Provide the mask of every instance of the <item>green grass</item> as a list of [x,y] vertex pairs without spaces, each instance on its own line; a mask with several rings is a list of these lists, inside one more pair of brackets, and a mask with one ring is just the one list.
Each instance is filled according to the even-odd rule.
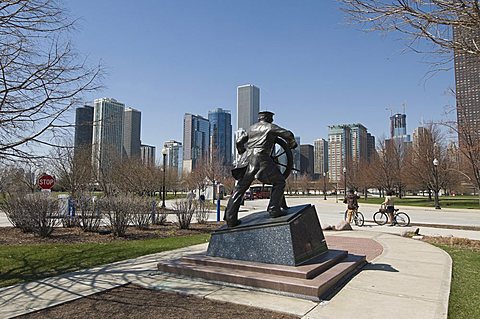
[[435,244],[439,247],[449,253],[453,261],[452,280],[449,304],[448,319],[463,319],[480,318],[480,251],[461,247],[456,247],[440,244]]
[[[480,209],[478,196],[461,196],[452,197],[442,196],[439,201],[441,207],[448,208]],[[404,197],[403,199],[395,198],[395,205],[411,206],[426,207],[434,207],[434,201],[429,201],[428,197],[414,198]],[[384,200],[384,198],[373,197],[369,197],[366,201],[362,198],[358,200],[361,203],[376,204],[380,205]]]
[[55,244],[23,245],[4,246],[0,247],[0,287],[31,281],[64,273],[137,257],[144,255],[166,251],[206,242],[209,240],[210,234],[201,234],[188,236],[146,240],[123,241],[107,243]]

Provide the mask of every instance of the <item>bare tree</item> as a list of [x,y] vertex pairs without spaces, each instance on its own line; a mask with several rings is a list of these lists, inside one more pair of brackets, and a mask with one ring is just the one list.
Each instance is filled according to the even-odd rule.
[[[427,187],[427,189],[433,191],[437,194],[442,189],[452,188],[452,182],[458,180],[454,171],[452,171],[452,163],[447,155],[446,148],[443,142],[444,138],[442,133],[437,125],[430,124],[422,129],[416,138],[405,161],[406,168],[405,173],[409,178],[410,181],[414,181],[417,187]],[[435,159],[439,162],[436,166],[434,163]]]
[[14,161],[21,159],[39,158],[37,145],[56,146],[54,137],[61,135],[68,126],[64,121],[65,114],[78,103],[83,93],[95,90],[99,87],[98,81],[102,74],[100,66],[89,68],[84,61],[78,57],[68,39],[68,33],[73,28],[74,22],[66,16],[56,0],[17,0],[15,1],[1,1],[0,6],[0,159]]
[[72,145],[66,145],[66,147],[56,148],[51,152],[51,164],[59,186],[68,191],[73,198],[77,198],[81,194],[89,190],[93,182],[92,166],[91,161],[91,147],[89,152],[89,146],[76,147],[75,153]]
[[[450,60],[452,51],[480,56],[480,45],[469,35],[480,30],[480,9],[478,0],[392,0],[338,0],[343,4],[342,8],[354,22],[362,24],[369,31],[398,32],[406,36],[407,46],[414,51],[438,54],[442,56],[447,55]],[[424,48],[425,43],[432,45],[433,49]]]

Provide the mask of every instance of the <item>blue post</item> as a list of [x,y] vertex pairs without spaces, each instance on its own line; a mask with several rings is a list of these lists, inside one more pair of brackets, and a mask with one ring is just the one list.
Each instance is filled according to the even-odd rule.
[[216,218],[217,216],[216,221],[219,222],[220,220],[220,199],[217,199],[217,211]]

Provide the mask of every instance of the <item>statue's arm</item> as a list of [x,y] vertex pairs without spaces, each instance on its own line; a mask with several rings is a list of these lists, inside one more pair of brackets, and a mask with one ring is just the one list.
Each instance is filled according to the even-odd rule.
[[295,139],[294,134],[290,131],[280,127],[274,124],[273,129],[276,135],[284,139],[288,144],[291,149],[293,149],[297,147],[298,146]]
[[248,139],[248,135],[243,129],[238,135],[236,141],[236,147],[238,151],[239,154],[243,154],[246,150],[245,145],[247,143]]

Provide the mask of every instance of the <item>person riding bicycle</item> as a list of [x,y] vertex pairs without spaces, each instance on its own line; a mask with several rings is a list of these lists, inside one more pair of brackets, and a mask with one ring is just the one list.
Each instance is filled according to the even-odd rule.
[[387,212],[389,226],[394,226],[394,192],[392,191],[388,191],[385,200],[382,204],[383,205],[385,205],[386,209],[386,214]]
[[360,197],[356,194],[355,193],[353,189],[350,189],[349,192],[345,198],[343,202],[348,205],[347,206],[347,223],[351,223],[353,213],[357,210],[359,206],[358,204],[358,200]]

